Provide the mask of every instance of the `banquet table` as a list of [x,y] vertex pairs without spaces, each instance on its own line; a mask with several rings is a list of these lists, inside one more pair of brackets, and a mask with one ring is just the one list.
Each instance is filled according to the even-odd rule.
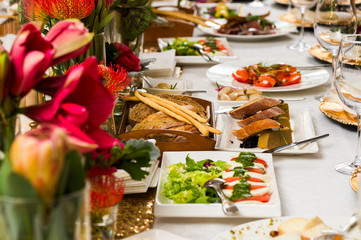
[[[334,165],[347,160],[353,161],[356,151],[356,127],[341,124],[325,116],[319,109],[319,101],[313,97],[322,92],[326,93],[330,85],[326,83],[320,86],[305,90],[286,92],[266,93],[270,96],[283,99],[306,97],[301,101],[289,101],[290,108],[297,107],[306,107],[310,110],[316,134],[330,133],[329,137],[318,141],[319,150],[317,153],[298,155],[274,155],[273,158],[277,183],[280,197],[282,216],[330,216],[348,218],[354,213],[356,205],[356,195],[349,185],[350,176],[339,173],[334,170]],[[299,40],[299,33],[292,33],[288,35],[270,39],[253,41],[228,41],[231,47],[240,60],[245,59],[251,64],[265,61],[284,62],[299,66],[316,65],[324,63],[305,52],[301,53],[289,50],[285,47]],[[162,218],[155,216],[153,228],[167,231],[187,239],[202,240],[212,239],[221,232],[229,230],[233,227],[257,219],[243,218],[234,219],[226,218],[221,219],[213,218]],[[206,72],[212,65],[200,65],[186,65],[182,67],[183,72],[181,78],[186,81],[187,89],[206,89],[208,93],[199,93],[191,95],[213,101],[216,109],[219,108],[215,93],[216,85],[207,79]],[[270,20],[276,20],[287,11],[287,6],[277,4],[272,1],[265,1],[267,9],[271,11]],[[318,44],[311,28],[305,30],[305,41],[311,45]],[[206,36],[196,28],[193,36]]]

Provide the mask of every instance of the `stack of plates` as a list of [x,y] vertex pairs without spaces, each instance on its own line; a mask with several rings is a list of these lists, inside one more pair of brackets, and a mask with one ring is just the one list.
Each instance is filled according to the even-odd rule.
[[149,187],[156,187],[156,183],[158,182],[159,173],[158,168],[159,161],[157,160],[151,162],[151,166],[147,168],[141,168],[144,170],[149,172],[149,176],[148,174],[143,180],[137,181],[133,180],[127,172],[123,170],[118,170],[114,175],[119,178],[123,178],[124,179],[125,187],[125,194],[138,193],[143,193],[147,191]]

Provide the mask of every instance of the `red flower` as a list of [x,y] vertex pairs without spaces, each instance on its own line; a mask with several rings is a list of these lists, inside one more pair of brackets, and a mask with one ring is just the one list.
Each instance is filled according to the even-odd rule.
[[[68,74],[61,77],[56,78],[57,82],[56,84],[48,80],[42,82],[39,86],[45,90],[49,84],[49,89],[47,93],[52,97],[52,100],[42,105],[32,107],[25,109],[25,114],[36,121],[42,123],[52,123],[57,125],[66,129],[73,144],[77,145],[83,152],[87,152],[96,148],[110,148],[120,142],[98,127],[108,118],[111,113],[113,108],[114,100],[110,93],[101,83],[101,77],[98,75],[96,58],[92,57],[85,60],[84,62],[70,70]],[[57,91],[54,90],[59,87]]]
[[27,20],[32,21],[42,21],[46,20],[48,16],[47,15],[44,11],[43,9],[43,5],[44,1],[42,0],[23,0],[19,2],[19,9],[21,13]]
[[101,208],[104,208],[112,206],[118,203],[122,198],[124,191],[125,186],[123,180],[115,177],[112,175],[104,175],[100,176],[95,176],[90,179],[91,185],[90,195],[91,199],[91,209],[94,210]]
[[141,71],[141,63],[138,57],[134,55],[130,48],[127,46],[123,44],[118,43],[114,43],[115,48],[120,52],[116,58],[115,57],[114,64],[118,65],[122,67],[128,71]]
[[45,13],[51,17],[62,20],[75,18],[76,19],[81,19],[85,18],[91,14],[95,7],[95,1],[93,0],[50,0],[46,1],[43,1],[42,8]]
[[131,81],[131,77],[128,77],[128,72],[118,65],[115,66],[111,64],[110,68],[102,64],[101,64],[99,65],[98,66],[98,73],[105,79],[105,83],[104,86],[110,91],[114,98],[117,98],[119,94],[118,93],[123,90],[129,85]]

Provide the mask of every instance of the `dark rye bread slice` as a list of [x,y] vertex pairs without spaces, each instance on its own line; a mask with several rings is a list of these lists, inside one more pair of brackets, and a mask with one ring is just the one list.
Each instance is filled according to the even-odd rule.
[[248,102],[245,104],[231,111],[229,114],[233,117],[237,119],[242,119],[248,116],[250,116],[258,112],[275,106],[281,103],[282,101],[278,99],[266,97],[262,97]]
[[[176,95],[164,94],[160,94],[162,95],[157,95],[160,97],[176,103],[182,106],[191,106],[193,107],[188,109],[193,110],[194,110],[197,114],[204,118],[207,118],[207,113],[203,106],[198,103],[192,99],[186,96]],[[136,104],[130,111],[128,118],[129,118],[129,123],[132,127],[141,122],[148,116],[154,113],[158,112],[158,111],[150,107],[142,102]]]
[[252,123],[240,129],[234,130],[231,131],[233,135],[237,137],[237,139],[242,140],[255,134],[267,129],[280,128],[281,124],[276,121],[271,119],[264,119]]
[[278,107],[276,106],[259,112],[245,119],[238,121],[237,122],[240,127],[244,127],[251,123],[256,121],[275,117],[283,114],[285,112]]

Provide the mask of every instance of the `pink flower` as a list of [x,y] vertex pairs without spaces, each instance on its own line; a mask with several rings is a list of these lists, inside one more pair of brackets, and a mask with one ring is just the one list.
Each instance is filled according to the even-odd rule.
[[[72,143],[77,145],[81,148],[82,152],[86,152],[96,148],[110,148],[120,141],[112,137],[98,127],[105,122],[108,117],[111,113],[113,108],[114,100],[110,93],[101,83],[101,78],[98,74],[97,69],[97,62],[95,58],[93,57],[87,59],[81,64],[75,67],[66,75],[57,79],[57,84],[61,86],[57,91],[49,92],[53,99],[47,103],[39,106],[30,107],[25,110],[25,114],[36,121],[43,123],[50,123],[55,124],[66,129]],[[46,90],[46,83],[53,84],[49,81],[45,81],[41,86]]]
[[114,59],[114,64],[122,67],[126,70],[130,72],[131,71],[141,71],[141,63],[138,57],[135,56],[129,47],[123,44],[118,43],[114,43],[114,45],[119,52],[118,56]]
[[67,20],[61,21],[54,25],[47,34],[45,38],[48,41],[54,46],[55,52],[52,64],[56,64],[60,62],[68,60],[81,55],[85,53],[89,48],[94,34],[89,32],[88,30],[81,21],[74,19]]
[[46,40],[41,36],[41,32],[32,24],[26,24],[16,38],[9,55],[12,62],[14,72],[10,90],[12,95],[23,97],[32,89],[35,84],[41,80],[45,72],[51,65],[52,59],[55,51],[51,43]]

